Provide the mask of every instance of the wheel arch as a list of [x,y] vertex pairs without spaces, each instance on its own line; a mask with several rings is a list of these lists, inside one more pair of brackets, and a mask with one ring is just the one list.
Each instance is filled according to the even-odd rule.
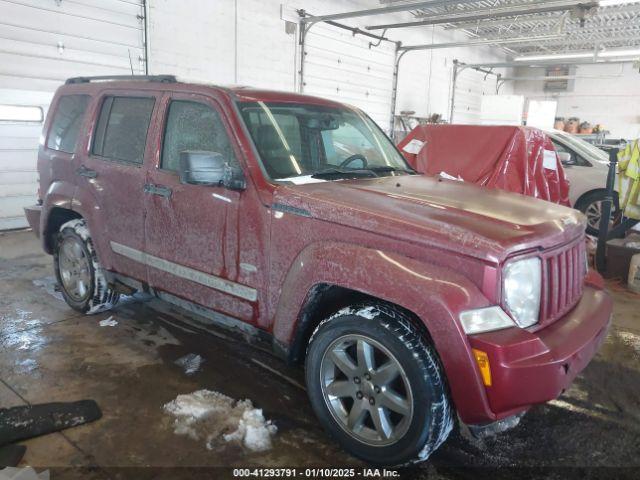
[[334,284],[320,283],[312,286],[307,295],[298,315],[298,319],[293,338],[288,350],[287,362],[291,364],[303,364],[306,350],[312,334],[321,321],[325,319],[346,307],[358,304],[371,305],[383,305],[388,308],[402,312],[430,343],[433,343],[430,332],[425,324],[420,319],[416,313],[398,304],[378,298],[358,290]]
[[61,207],[55,207],[50,209],[45,220],[44,229],[42,230],[42,238],[44,250],[49,254],[52,254],[55,246],[55,237],[61,226],[70,220],[83,218],[81,214],[69,208]]
[[[606,188],[595,188],[590,190],[583,192],[574,203],[574,208],[579,209],[577,206],[584,202],[587,197],[596,193],[606,194],[607,191]],[[614,201],[616,209],[619,208],[619,203],[618,205],[619,199],[618,192],[614,190]]]

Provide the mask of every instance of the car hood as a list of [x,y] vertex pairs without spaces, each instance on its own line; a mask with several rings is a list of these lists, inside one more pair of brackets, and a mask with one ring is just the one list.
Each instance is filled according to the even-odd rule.
[[534,198],[457,181],[422,175],[408,175],[365,179],[321,182],[301,185],[282,184],[274,194],[274,207],[283,211],[343,225],[404,241],[419,243],[456,252],[495,263],[499,263],[512,253],[535,248],[549,248],[572,240],[585,231],[584,216],[575,210]]

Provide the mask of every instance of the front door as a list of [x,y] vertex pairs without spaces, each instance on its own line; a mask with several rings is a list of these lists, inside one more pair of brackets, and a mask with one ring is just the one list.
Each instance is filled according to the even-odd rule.
[[120,91],[104,92],[94,107],[97,120],[93,126],[92,142],[88,149],[88,154],[79,157],[76,166],[77,182],[81,195],[77,200],[90,211],[84,212],[104,267],[142,281],[146,280],[147,273],[146,266],[127,253],[144,251],[144,223],[143,190],[145,182],[144,158],[150,154],[146,147],[147,135],[155,107],[162,96],[148,91],[123,95]]
[[255,289],[238,282],[239,207],[243,193],[217,186],[182,184],[178,174],[180,153],[184,151],[204,151],[221,153],[230,164],[237,163],[237,150],[233,146],[219,106],[215,100],[207,96],[173,93],[164,96],[158,133],[160,148],[156,166],[149,169],[145,198],[146,217],[145,223],[146,262],[149,268],[148,278],[151,286],[187,300],[249,322],[253,321],[253,309],[258,296]]

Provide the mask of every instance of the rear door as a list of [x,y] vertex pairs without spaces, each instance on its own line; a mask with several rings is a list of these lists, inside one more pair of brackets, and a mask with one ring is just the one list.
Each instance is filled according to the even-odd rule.
[[101,253],[101,261],[106,268],[143,281],[147,278],[146,267],[139,257],[144,250],[144,199],[145,171],[143,164],[152,160],[148,158],[151,150],[146,148],[148,131],[160,95],[147,91],[122,93],[118,91],[106,91],[98,98],[91,145],[88,154],[77,161],[78,190],[93,207],[93,211],[89,214],[89,227]]
[[252,321],[254,315],[253,306],[257,299],[257,290],[239,280],[239,228],[238,219],[240,202],[245,192],[233,191],[220,186],[181,184],[178,172],[180,151],[196,150],[221,153],[230,164],[237,164],[239,152],[231,139],[230,130],[219,104],[209,96],[173,92],[165,96],[160,114],[162,120],[158,133],[160,146],[157,168],[150,167],[144,203],[146,210],[145,228],[146,234],[146,260],[149,267],[149,284],[158,289],[246,321]]

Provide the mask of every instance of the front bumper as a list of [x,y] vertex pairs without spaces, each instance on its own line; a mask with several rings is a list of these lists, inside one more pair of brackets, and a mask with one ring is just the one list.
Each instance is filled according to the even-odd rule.
[[533,405],[557,398],[570,384],[592,359],[605,337],[610,324],[613,305],[611,298],[605,291],[591,285],[586,285],[581,300],[574,309],[562,318],[550,325],[533,333],[523,329],[513,328],[470,336],[469,340],[471,347],[486,352],[489,358],[492,381],[490,386],[485,387],[488,404],[496,419],[504,418],[526,409]]
[[32,205],[34,206],[24,207],[24,209],[26,218],[30,226],[37,237],[40,237],[40,220],[42,208],[40,205]]

